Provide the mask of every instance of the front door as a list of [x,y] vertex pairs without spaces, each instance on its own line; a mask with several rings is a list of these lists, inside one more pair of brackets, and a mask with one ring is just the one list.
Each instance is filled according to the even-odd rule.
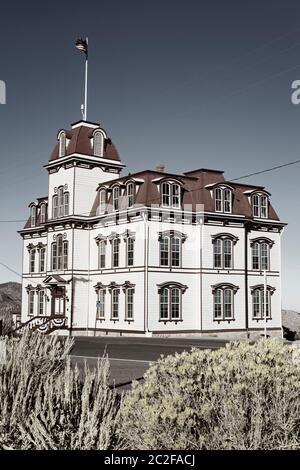
[[65,315],[65,288],[61,287],[54,287],[52,291],[52,315],[58,315],[62,316]]

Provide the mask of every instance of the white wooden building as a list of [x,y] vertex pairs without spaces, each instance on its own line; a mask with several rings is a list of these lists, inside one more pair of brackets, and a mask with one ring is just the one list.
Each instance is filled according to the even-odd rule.
[[[138,335],[203,334],[250,336],[262,333],[265,326],[264,313],[266,309],[268,334],[281,336],[281,236],[284,225],[279,219],[271,204],[269,192],[263,187],[225,181],[222,171],[200,169],[177,175],[165,172],[163,167],[120,176],[124,166],[115,147],[104,129],[95,123],[80,121],[73,124],[70,130],[59,130],[57,142],[46,168],[49,175],[48,195],[30,203],[30,216],[24,228],[20,232],[24,243],[23,272],[22,323],[46,333],[57,331],[62,334],[83,335],[115,334]],[[263,271],[267,271],[267,301],[265,310],[264,281]]]

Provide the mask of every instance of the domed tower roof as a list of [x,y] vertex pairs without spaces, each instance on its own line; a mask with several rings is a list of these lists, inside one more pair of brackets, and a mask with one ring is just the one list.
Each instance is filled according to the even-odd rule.
[[58,133],[57,137],[58,141],[54,148],[49,160],[51,162],[60,158],[59,151],[60,142],[59,141],[62,134],[64,133],[66,138],[66,146],[64,156],[68,156],[74,154],[74,153],[91,156],[95,157],[93,142],[95,132],[100,131],[103,136],[103,154],[98,158],[103,158],[116,161],[120,161],[121,160],[118,152],[115,146],[107,135],[106,131],[99,126],[101,124],[84,121],[79,121],[72,124],[70,130],[65,129],[61,129]]

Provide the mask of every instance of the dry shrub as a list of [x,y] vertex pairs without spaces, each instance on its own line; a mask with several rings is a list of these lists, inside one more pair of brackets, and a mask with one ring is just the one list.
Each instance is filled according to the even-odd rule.
[[133,389],[126,395],[121,411],[121,421],[120,434],[125,441],[127,448],[144,449],[300,449],[300,367],[295,351],[274,338],[251,345],[244,343],[232,343],[217,351],[197,350],[163,358],[151,366],[145,375],[145,383],[135,383]]
[[92,371],[85,367],[84,380],[80,379],[78,368],[71,367],[69,360],[64,370],[57,376],[52,376],[47,379],[47,384],[40,383],[36,396],[36,404],[22,429],[22,448],[27,449],[50,450],[73,450],[94,449],[102,450],[111,448],[117,445],[116,436],[116,429],[119,405],[115,391],[109,387],[109,364],[107,359],[102,359],[98,363],[96,368]]
[[48,377],[53,376],[57,376],[62,369],[66,357],[69,353],[74,341],[67,339],[63,339],[56,336],[45,337],[37,333],[32,335],[27,331],[19,338],[11,338],[5,337],[1,339],[2,347],[6,350],[5,360],[0,363],[0,448],[12,446],[17,449],[20,445],[20,431],[19,426],[26,421],[28,414],[34,407],[36,403],[36,393],[39,388],[41,382],[46,382]]
[[81,378],[77,367],[71,367],[70,362],[67,358],[73,344],[73,340],[55,336],[46,337],[36,333],[25,332],[20,339],[12,338],[4,338],[6,349],[6,359],[0,366],[0,449],[105,449],[116,443],[115,434],[116,419],[118,415],[118,400],[114,391],[109,388],[109,365],[107,360],[101,360],[94,372],[87,369]]

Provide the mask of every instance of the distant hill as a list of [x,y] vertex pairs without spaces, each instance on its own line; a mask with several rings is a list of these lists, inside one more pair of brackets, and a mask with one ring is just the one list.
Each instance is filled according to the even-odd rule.
[[8,282],[0,285],[0,318],[4,316],[9,313],[16,312],[21,312],[21,284],[14,282]]

